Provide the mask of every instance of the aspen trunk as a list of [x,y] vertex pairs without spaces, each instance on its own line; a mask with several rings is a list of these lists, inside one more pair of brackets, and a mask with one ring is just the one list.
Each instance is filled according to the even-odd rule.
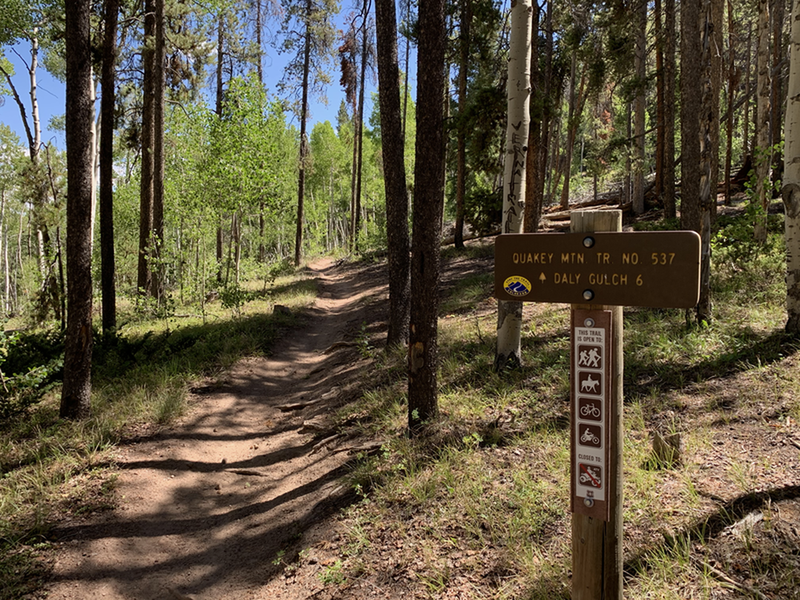
[[795,2],[792,10],[790,52],[790,67],[788,85],[788,94],[785,123],[784,176],[782,193],[786,211],[785,228],[787,275],[787,320],[785,328],[788,333],[796,334],[800,333],[800,2]]
[[[525,178],[527,144],[530,118],[529,106],[530,98],[530,68],[532,0],[517,0],[511,7],[511,31],[507,89],[508,97],[508,118],[505,149],[503,213],[502,233],[520,233],[522,229],[525,194]],[[522,302],[499,301],[498,307],[497,346],[494,366],[498,371],[510,366],[520,365],[521,356]]]

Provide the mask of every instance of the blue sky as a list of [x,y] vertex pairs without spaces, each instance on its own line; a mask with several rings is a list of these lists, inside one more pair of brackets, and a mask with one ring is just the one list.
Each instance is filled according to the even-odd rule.
[[[38,98],[43,131],[42,136],[45,143],[50,142],[60,149],[65,149],[64,132],[49,129],[48,124],[52,118],[64,115],[65,91],[64,84],[50,75],[41,65],[37,72],[38,86]],[[310,99],[310,128],[317,122],[329,120],[335,127],[337,113],[344,94],[339,83],[338,61],[332,65],[331,83],[326,92],[328,103],[324,104],[316,98]],[[30,52],[23,44],[16,47],[19,56],[9,48],[5,48],[5,54],[15,67],[14,84],[24,104],[30,122],[31,108],[27,70],[20,57],[28,61]],[[0,97],[0,122],[10,127],[20,138],[21,144],[26,145],[25,133],[18,105],[12,97]],[[279,54],[273,49],[268,49],[264,58],[264,70],[270,92],[274,91],[275,85],[268,82],[278,82],[282,75],[284,66],[288,60],[288,56]],[[368,86],[366,96],[365,121],[369,118],[371,110],[370,92],[375,91],[375,82],[368,79]]]

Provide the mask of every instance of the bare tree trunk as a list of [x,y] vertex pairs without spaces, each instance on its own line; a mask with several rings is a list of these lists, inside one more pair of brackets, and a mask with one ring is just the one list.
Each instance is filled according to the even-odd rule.
[[772,165],[772,182],[776,184],[782,179],[783,164],[782,155],[778,144],[781,139],[781,135],[783,99],[783,90],[782,63],[785,58],[785,50],[783,42],[783,31],[785,12],[785,0],[772,0],[773,4],[771,12],[772,30],[772,60],[771,71],[773,75],[771,81],[771,96],[770,100],[771,110],[771,127],[770,144],[773,148]]
[[541,156],[541,149],[544,114],[544,99],[542,95],[542,82],[539,75],[539,43],[538,45],[540,11],[538,2],[534,2],[532,6],[531,45],[531,81],[533,108],[531,109],[532,117],[530,123],[528,139],[528,150],[526,156],[526,194],[524,212],[523,232],[532,233],[538,230],[541,217],[542,205],[542,197],[540,192],[539,179]]
[[676,99],[675,95],[676,49],[675,0],[664,0],[664,32],[665,42],[664,75],[664,95],[665,99],[664,114],[664,158],[663,199],[666,218],[672,218],[676,217],[675,168],[675,107]]
[[714,61],[710,56],[715,52],[714,41],[713,0],[703,0],[701,18],[701,64],[702,74],[700,126],[699,144],[700,148],[700,193],[698,205],[699,213],[699,231],[701,243],[700,295],[696,313],[698,323],[710,322],[712,316],[711,311],[710,284],[711,250],[710,242],[711,230],[712,205],[716,202],[716,183],[713,176],[714,157],[718,143],[713,137],[716,126],[717,135],[719,126],[718,109],[715,114],[713,106],[719,102],[718,95],[715,95],[715,83]]
[[[215,112],[218,118],[222,118],[223,102],[223,77],[224,55],[224,16],[221,11],[218,20],[218,26],[216,80],[216,95]],[[217,283],[221,284],[223,282],[224,256],[224,235],[222,227],[222,216],[219,216],[216,234]]]
[[772,160],[770,137],[771,133],[770,124],[770,102],[771,88],[769,44],[770,40],[770,0],[758,0],[758,18],[759,16],[757,63],[758,77],[756,136],[756,147],[754,151],[754,164],[756,171],[756,180],[758,202],[761,212],[754,226],[754,235],[755,239],[762,242],[766,240],[766,223],[767,211],[771,196],[768,190]]
[[724,21],[724,0],[711,0],[710,13],[710,21],[713,25],[710,33],[710,43],[709,58],[711,67],[710,132],[710,202],[709,206],[712,222],[716,220],[717,208],[717,193],[720,170],[720,135],[721,131],[720,116],[720,100],[723,78],[723,62],[722,58]]
[[742,135],[743,151],[744,156],[749,156],[752,152],[752,148],[749,131],[749,126],[751,121],[750,112],[752,87],[752,23],[748,23],[748,32],[746,48],[746,54],[744,75],[745,79],[745,97],[744,114],[742,122],[743,131]]
[[728,32],[728,87],[727,92],[726,149],[725,170],[724,179],[725,183],[724,202],[726,206],[730,205],[731,199],[731,178],[733,145],[734,125],[734,103],[735,91],[738,87],[739,79],[738,72],[736,67],[734,41],[735,23],[733,16],[733,7],[732,0],[727,0]]
[[91,214],[91,195],[93,163],[92,156],[91,122],[95,119],[90,90],[92,83],[91,71],[90,0],[75,0],[66,12],[66,120],[67,166],[69,174],[67,197],[67,255],[67,276],[69,280],[69,310],[65,345],[64,372],[60,411],[60,417],[74,419],[89,416],[91,396],[92,308],[91,241],[89,237]]
[[153,135],[153,214],[150,255],[152,259],[150,279],[151,287],[149,291],[151,297],[155,298],[160,306],[164,303],[164,284],[165,270],[163,262],[164,226],[164,114],[165,92],[165,31],[164,0],[155,0],[155,20],[154,86]]
[[154,40],[155,34],[155,0],[144,0],[144,38],[142,50],[143,74],[142,144],[141,162],[139,248],[137,278],[137,287],[140,294],[147,294],[151,288],[151,274],[149,262],[149,255],[151,251],[151,236],[153,221],[153,202],[154,156],[153,152],[154,134],[155,88],[154,86],[155,50]]
[[376,0],[376,11],[379,93],[386,206],[387,248],[389,268],[389,322],[387,338],[387,348],[407,343],[409,334],[410,287],[408,213],[408,203],[404,157],[405,143],[400,115],[399,69],[397,51],[397,32],[394,0]]
[[444,193],[444,74],[446,38],[445,29],[444,0],[429,0],[419,5],[419,20],[417,126],[415,161],[415,181],[413,201],[413,231],[411,269],[411,312],[409,346],[408,422],[411,433],[417,431],[438,415],[437,388],[438,344],[438,294],[442,216]]
[[119,9],[119,0],[106,0],[104,23],[103,60],[101,76],[102,84],[101,110],[100,155],[100,240],[101,262],[102,318],[104,334],[112,334],[116,329],[116,304],[113,205],[113,145],[115,94],[116,34]]
[[656,64],[656,137],[655,160],[655,193],[659,204],[663,204],[664,186],[665,134],[665,120],[664,68],[664,36],[662,22],[663,17],[662,0],[655,0],[654,9]]
[[308,144],[306,131],[308,116],[308,96],[311,43],[311,30],[309,21],[312,13],[312,0],[306,0],[306,7],[305,32],[301,106],[300,129],[300,148],[298,182],[298,197],[295,244],[295,255],[294,260],[295,266],[299,266],[301,261],[302,253],[304,219],[305,171]]
[[466,184],[466,132],[465,114],[467,99],[467,73],[469,66],[470,40],[470,25],[472,17],[472,0],[461,0],[460,4],[461,10],[459,41],[458,105],[459,115],[457,130],[457,162],[456,185],[456,216],[454,234],[454,246],[460,249],[464,248],[463,232],[464,224]]
[[639,3],[635,7],[635,50],[634,54],[637,85],[637,91],[634,101],[634,151],[632,205],[634,214],[642,214],[644,210],[644,167],[645,157],[646,63],[646,40],[647,2],[643,0],[635,0]]

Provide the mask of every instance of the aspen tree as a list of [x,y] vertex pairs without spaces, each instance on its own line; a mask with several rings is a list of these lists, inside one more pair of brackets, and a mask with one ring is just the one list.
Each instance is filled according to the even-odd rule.
[[790,48],[790,65],[785,126],[784,176],[782,194],[786,212],[785,227],[787,273],[787,310],[788,316],[785,328],[788,333],[796,334],[800,332],[800,2],[795,2],[793,7]]
[[[533,10],[531,0],[516,0],[511,6],[511,30],[507,88],[508,106],[503,187],[503,210],[502,233],[522,233],[525,194],[527,141],[529,132],[530,116],[529,106],[531,93],[530,74],[531,28]],[[509,366],[517,366],[521,361],[521,348],[522,302],[498,301],[497,344],[494,369],[499,371]]]

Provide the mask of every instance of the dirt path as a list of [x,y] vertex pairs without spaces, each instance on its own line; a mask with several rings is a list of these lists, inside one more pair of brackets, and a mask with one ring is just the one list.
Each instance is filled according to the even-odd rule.
[[[348,452],[334,452],[330,446],[315,447],[329,435],[325,421],[332,408],[349,399],[365,361],[353,347],[336,343],[356,337],[373,300],[385,297],[381,279],[373,269],[372,277],[357,277],[351,268],[344,276],[330,260],[313,265],[321,291],[305,327],[292,333],[270,359],[248,359],[236,365],[222,386],[193,399],[188,416],[170,430],[123,445],[119,452],[118,510],[65,524],[57,532],[62,542],[54,569],[49,598],[151,600],[166,598],[223,599],[268,598],[264,585],[278,572],[281,558],[292,551],[301,532],[350,499],[339,478],[347,471]],[[285,410],[287,405],[317,401],[301,410]]]

